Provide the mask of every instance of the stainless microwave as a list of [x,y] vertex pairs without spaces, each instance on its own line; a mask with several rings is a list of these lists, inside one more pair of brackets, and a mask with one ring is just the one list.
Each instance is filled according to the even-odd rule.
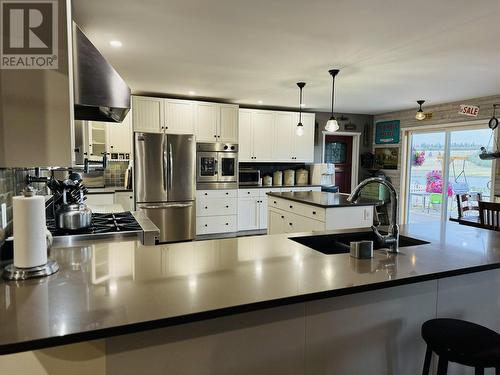
[[239,185],[242,186],[255,186],[260,184],[260,171],[255,169],[249,168],[240,168],[239,171]]

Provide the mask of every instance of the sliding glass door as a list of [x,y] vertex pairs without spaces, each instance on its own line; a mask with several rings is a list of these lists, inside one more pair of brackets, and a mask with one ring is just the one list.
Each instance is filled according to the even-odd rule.
[[468,194],[475,197],[479,195],[482,200],[490,200],[492,183],[492,161],[479,159],[480,147],[491,145],[491,130],[482,128],[472,129],[455,128],[443,131],[413,131],[409,133],[407,169],[406,200],[406,222],[411,223],[419,223],[445,220],[458,215],[457,204],[457,195]]

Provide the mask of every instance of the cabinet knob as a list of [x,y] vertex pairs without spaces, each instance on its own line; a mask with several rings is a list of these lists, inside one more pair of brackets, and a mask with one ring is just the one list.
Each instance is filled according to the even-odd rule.
[[294,207],[291,205],[288,207],[291,209]]
[[288,224],[291,226],[294,224],[290,223]]
[[229,206],[227,205],[224,207],[229,208]]
[[313,211],[312,214],[315,215],[316,215],[316,211]]
[[209,193],[204,193],[205,196],[209,195],[207,194]]
[[214,135],[214,138],[217,138],[217,135]]
[[277,204],[277,201],[273,201],[274,204]]
[[203,226],[207,227],[209,225],[206,224]]
[[250,192],[247,192],[247,194],[250,194]]
[[230,224],[226,223],[225,223],[226,226]]
[[284,219],[284,216],[282,214],[281,218]]
[[229,195],[229,193],[227,192],[224,194]]
[[208,209],[207,205],[206,207],[205,205],[205,209]]

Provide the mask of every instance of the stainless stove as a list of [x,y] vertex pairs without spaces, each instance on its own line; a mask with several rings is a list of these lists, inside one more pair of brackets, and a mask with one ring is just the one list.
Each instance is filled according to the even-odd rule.
[[87,228],[74,231],[68,231],[57,228],[54,219],[47,219],[47,228],[51,233],[55,242],[59,243],[64,242],[64,243],[82,240],[82,241],[109,238],[138,236],[142,243],[146,245],[154,245],[159,234],[158,228],[146,217],[140,213],[134,212],[122,212],[118,213],[108,213],[104,214],[96,213],[92,213],[92,225]]

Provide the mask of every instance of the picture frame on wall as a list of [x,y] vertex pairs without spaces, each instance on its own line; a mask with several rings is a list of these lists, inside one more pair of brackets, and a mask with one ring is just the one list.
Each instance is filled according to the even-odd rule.
[[398,169],[399,155],[399,147],[379,147],[375,149],[375,167],[379,169],[396,170]]
[[400,140],[400,120],[392,120],[388,121],[380,121],[376,123],[375,128],[375,144],[399,144]]

